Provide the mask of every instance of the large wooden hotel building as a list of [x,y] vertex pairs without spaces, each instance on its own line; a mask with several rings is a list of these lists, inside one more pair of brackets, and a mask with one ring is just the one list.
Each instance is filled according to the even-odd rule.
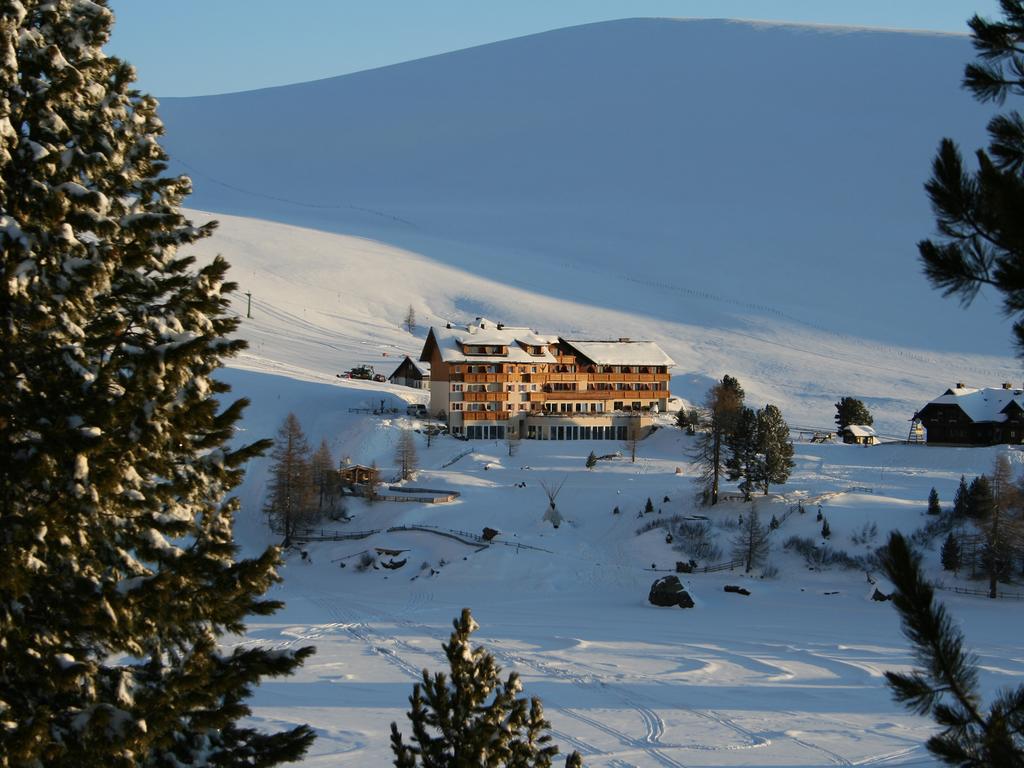
[[614,340],[578,340],[540,334],[526,327],[508,327],[479,317],[469,326],[430,328],[419,361],[431,363],[429,413],[446,419],[451,433],[475,439],[625,440],[645,436],[650,430],[654,415],[668,408],[671,359],[653,342],[621,338]]

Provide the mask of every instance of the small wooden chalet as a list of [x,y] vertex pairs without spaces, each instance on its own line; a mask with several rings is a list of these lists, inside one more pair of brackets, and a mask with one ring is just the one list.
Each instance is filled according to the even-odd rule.
[[395,371],[389,377],[389,381],[394,384],[422,389],[429,389],[430,377],[430,363],[413,360],[410,356],[406,356]]
[[842,429],[842,439],[844,444],[874,445],[879,442],[873,427],[865,425],[848,425]]
[[930,444],[973,445],[1024,444],[1024,389],[1014,388],[1012,383],[1005,383],[999,388],[970,388],[961,382],[939,397],[931,401],[915,414],[914,419],[919,420],[926,430],[926,442]]
[[343,486],[350,488],[367,484],[373,476],[378,470],[372,467],[356,464],[350,464],[339,468],[339,475]]

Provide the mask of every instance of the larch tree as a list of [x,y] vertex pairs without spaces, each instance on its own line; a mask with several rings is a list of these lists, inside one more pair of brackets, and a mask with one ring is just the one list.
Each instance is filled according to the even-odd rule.
[[1005,454],[999,454],[995,460],[990,483],[992,491],[992,502],[989,514],[976,520],[983,537],[982,565],[989,584],[989,598],[997,598],[998,581],[1007,579],[1011,574],[1013,562],[1024,549],[1024,522],[1021,518],[1022,500],[1020,488],[1014,481],[1011,466]]
[[726,375],[708,391],[699,426],[699,435],[692,458],[699,471],[697,481],[701,489],[700,495],[704,504],[713,505],[718,503],[720,480],[726,470],[725,463],[727,456],[726,439],[735,429],[736,421],[743,409],[744,391],[736,378]]
[[[482,647],[471,645],[471,634],[479,628],[468,609],[463,609],[448,642],[442,646],[449,665],[449,673],[431,673],[424,668],[421,682],[414,685],[408,716],[412,730],[411,742],[406,744],[396,723],[391,725],[391,742],[396,768],[548,768],[560,749],[551,742],[550,723],[544,716],[542,702],[537,698],[521,698],[522,685],[517,674],[513,672],[504,680],[492,654]],[[582,768],[578,752],[568,755],[566,766]]]
[[405,329],[411,334],[415,334],[417,327],[417,316],[414,307],[410,304],[407,309],[403,322]]
[[630,419],[630,423],[626,427],[625,439],[622,444],[625,451],[630,457],[631,463],[635,463],[638,449],[641,438],[641,428],[637,419]]
[[339,490],[339,483],[338,472],[334,465],[334,460],[327,442],[325,438],[310,459],[310,466],[311,480],[317,501],[315,506],[320,514],[331,514],[337,506],[337,498]]
[[243,633],[245,616],[272,614],[281,604],[262,597],[275,580],[279,554],[273,547],[254,559],[239,559],[231,531],[238,503],[228,495],[241,481],[245,463],[268,447],[266,441],[245,445],[235,442],[235,427],[246,403],[227,399],[228,388],[213,373],[245,344],[231,337],[239,322],[228,313],[227,264],[218,257],[202,267],[181,251],[212,232],[214,224],[196,226],[179,209],[191,186],[188,178],[167,176],[156,100],[133,89],[134,69],[103,51],[114,20],[105,0],[0,0],[0,235],[4,271],[0,294],[0,746],[0,761],[11,766],[267,766],[300,758],[314,737],[309,727],[267,734],[238,723],[249,714],[246,698],[263,677],[289,674],[313,649],[278,651],[255,646],[225,650],[218,641],[226,633]]
[[758,511],[755,503],[748,511],[732,541],[734,558],[743,561],[746,574],[750,573],[752,569],[764,563],[769,551],[769,532],[760,521]]
[[280,427],[270,455],[272,462],[270,469],[264,510],[272,529],[283,536],[283,546],[288,547],[298,530],[313,523],[318,515],[311,465],[310,448],[300,423],[294,413],[289,413]]
[[398,467],[400,476],[402,480],[409,480],[413,475],[417,467],[417,455],[412,430],[406,428],[401,430],[396,446],[395,453],[395,460]]

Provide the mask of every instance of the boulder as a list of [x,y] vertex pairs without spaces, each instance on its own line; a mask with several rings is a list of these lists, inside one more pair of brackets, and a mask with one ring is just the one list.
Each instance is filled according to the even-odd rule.
[[730,593],[734,593],[746,596],[749,596],[751,593],[746,589],[740,586],[734,585],[727,585],[724,587],[724,591]]
[[871,598],[872,600],[882,602],[891,600],[891,595],[887,595],[876,588],[873,592]]
[[656,580],[651,587],[648,599],[653,605],[665,607],[676,606],[683,608],[694,608],[694,602],[691,597],[686,591],[677,576],[671,575]]

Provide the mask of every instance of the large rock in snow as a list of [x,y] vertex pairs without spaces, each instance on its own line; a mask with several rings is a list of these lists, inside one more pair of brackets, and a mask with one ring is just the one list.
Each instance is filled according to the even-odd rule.
[[649,602],[657,606],[668,607],[677,605],[682,608],[693,608],[695,603],[683,587],[677,576],[670,575],[658,579],[652,584],[648,598]]

